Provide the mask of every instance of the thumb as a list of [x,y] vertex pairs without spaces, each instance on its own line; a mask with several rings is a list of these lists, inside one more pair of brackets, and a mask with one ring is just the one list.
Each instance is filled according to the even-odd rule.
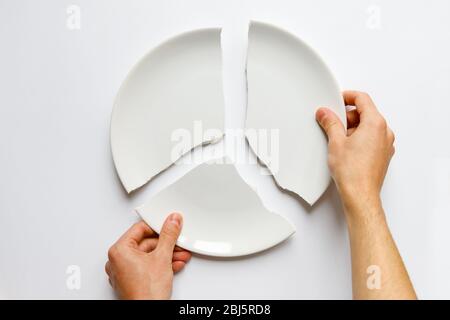
[[335,113],[331,110],[327,108],[319,108],[316,112],[316,119],[324,130],[328,137],[329,141],[338,140],[336,139],[341,139],[346,136],[344,127],[341,121]]
[[181,232],[182,224],[182,216],[178,213],[171,213],[166,219],[164,223],[159,236],[159,240],[156,249],[165,255],[170,256],[170,260],[171,259],[177,240]]

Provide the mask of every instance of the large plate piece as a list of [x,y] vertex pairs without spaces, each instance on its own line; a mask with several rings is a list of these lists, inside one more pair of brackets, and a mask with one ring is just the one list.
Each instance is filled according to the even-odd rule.
[[231,257],[252,254],[269,248],[278,244],[286,239],[296,231],[293,225],[281,216],[267,210],[255,192],[242,180],[234,166],[229,164],[204,164],[200,165],[188,173],[179,180],[163,190],[142,206],[136,209],[141,216],[158,234],[166,217],[172,212],[181,212],[184,218],[182,233],[178,240],[178,245],[193,252],[212,256]]
[[[199,145],[216,141],[223,136],[224,108],[222,84],[221,29],[202,29],[185,33],[170,39],[152,50],[139,61],[130,72],[120,89],[115,100],[111,123],[111,143],[114,162],[121,181],[126,190],[130,192],[140,187],[173,163],[182,155]],[[187,146],[180,148],[181,139],[185,139]],[[210,135],[206,137],[202,134],[209,131]]]
[[339,87],[332,74],[318,54],[298,38],[287,32],[265,23],[251,22],[249,30],[249,37],[247,67],[248,97],[246,128],[254,130],[278,130],[279,141],[271,141],[271,144],[277,143],[279,154],[264,152],[265,145],[259,141],[261,134],[246,134],[251,147],[262,162],[268,166],[278,184],[283,188],[295,192],[310,204],[314,203],[326,189],[330,181],[330,177],[327,165],[327,139],[315,120],[315,110],[321,106],[326,106],[335,111],[344,123],[346,121],[344,104]]

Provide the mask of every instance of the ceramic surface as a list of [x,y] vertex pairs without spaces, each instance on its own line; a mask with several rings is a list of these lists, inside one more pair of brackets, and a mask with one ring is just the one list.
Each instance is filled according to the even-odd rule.
[[[111,143],[114,162],[119,176],[126,190],[130,192],[143,185],[160,172],[168,167],[182,155],[200,144],[216,141],[222,137],[224,114],[222,79],[221,29],[200,29],[177,36],[163,43],[144,56],[133,68],[120,88],[115,101],[111,122]],[[186,145],[179,140],[187,136],[191,141]],[[209,130],[210,135],[206,137],[202,134]]]
[[271,212],[266,209],[257,195],[241,178],[233,165],[227,164],[205,164],[198,166],[176,182],[162,191],[137,210],[140,215],[158,234],[166,217],[172,212],[181,212],[184,218],[184,223],[181,235],[178,240],[178,245],[193,252],[213,256],[229,257],[247,255],[267,249],[283,241],[295,232],[293,225],[281,216]]
[[246,128],[267,131],[269,137],[272,130],[278,131],[278,141],[271,141],[279,148],[270,154],[266,152],[258,134],[246,135],[250,145],[262,162],[266,164],[281,187],[297,193],[310,204],[314,203],[326,189],[330,181],[330,177],[327,165],[327,139],[315,119],[315,111],[320,106],[326,106],[335,111],[345,124],[345,108],[339,87],[332,74],[320,57],[310,47],[293,35],[274,26],[258,22],[252,22],[249,29],[249,37],[247,66],[248,102]]

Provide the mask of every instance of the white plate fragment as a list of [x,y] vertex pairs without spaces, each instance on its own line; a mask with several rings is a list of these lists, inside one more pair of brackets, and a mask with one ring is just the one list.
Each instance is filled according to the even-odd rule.
[[283,241],[295,232],[294,227],[289,222],[279,215],[270,212],[265,208],[257,195],[241,178],[233,165],[225,164],[201,164],[179,180],[162,191],[145,204],[136,209],[141,216],[158,234],[166,217],[172,212],[181,212],[184,218],[184,223],[181,235],[178,241],[178,245],[194,252],[207,255],[227,257],[247,255],[267,249]]
[[[120,88],[115,101],[111,123],[111,143],[114,162],[119,176],[126,190],[130,192],[143,185],[156,175],[168,167],[182,155],[198,145],[216,141],[222,137],[224,117],[224,106],[222,86],[221,29],[201,29],[174,37],[152,50],[135,65]],[[180,149],[181,139],[186,142],[186,132],[190,143]],[[201,136],[210,129],[216,130],[206,137]]]
[[294,36],[273,26],[258,22],[251,22],[249,30],[249,39],[247,63],[248,101],[246,128],[260,130],[279,130],[278,155],[265,152],[264,142],[258,140],[260,136],[253,134],[247,134],[247,138],[252,149],[262,162],[266,164],[280,186],[298,194],[311,205],[318,199],[328,186],[330,179],[327,163],[327,139],[315,120],[315,112],[319,106],[326,106],[335,111],[344,123],[346,123],[344,102],[339,88],[330,71],[321,59],[311,48]]

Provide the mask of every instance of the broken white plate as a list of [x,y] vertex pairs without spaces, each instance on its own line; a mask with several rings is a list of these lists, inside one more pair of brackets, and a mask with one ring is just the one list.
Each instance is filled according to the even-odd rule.
[[166,217],[173,212],[181,212],[184,218],[182,233],[178,240],[178,245],[193,252],[213,256],[229,257],[247,255],[267,249],[283,241],[295,232],[293,225],[278,214],[272,213],[265,208],[257,195],[241,178],[232,164],[201,164],[179,180],[162,191],[145,204],[136,209],[141,216],[155,231],[159,233]]
[[258,22],[251,22],[249,30],[249,38],[247,64],[248,100],[246,129],[267,130],[275,130],[279,130],[279,141],[271,141],[272,149],[276,151],[274,144],[278,143],[278,155],[265,152],[265,141],[258,141],[258,134],[246,134],[247,138],[252,149],[263,163],[267,165],[279,185],[283,188],[295,192],[312,205],[326,189],[330,181],[330,177],[327,165],[327,139],[315,120],[315,112],[319,106],[326,106],[336,112],[342,121],[346,124],[345,108],[342,96],[338,85],[329,69],[315,51],[293,35],[273,26]]
[[[111,123],[111,145],[114,162],[119,176],[126,190],[130,192],[140,187],[173,163],[181,156],[196,146],[216,141],[222,137],[224,118],[224,104],[222,84],[221,29],[200,29],[174,37],[155,48],[142,58],[133,68],[122,85],[115,100]],[[208,137],[201,136],[210,129]]]

